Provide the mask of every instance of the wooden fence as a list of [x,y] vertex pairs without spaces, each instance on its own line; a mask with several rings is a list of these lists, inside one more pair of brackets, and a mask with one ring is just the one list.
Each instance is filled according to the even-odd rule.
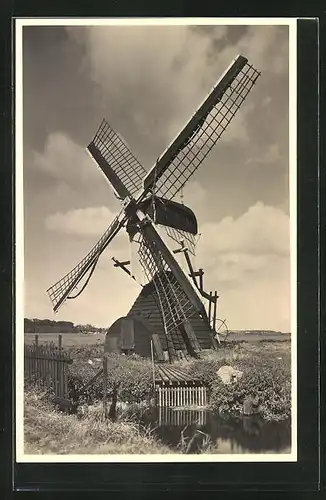
[[68,393],[68,366],[72,361],[69,356],[69,354],[62,349],[62,336],[59,334],[58,345],[52,343],[39,344],[37,334],[33,345],[25,345],[24,349],[24,377],[27,382],[33,382],[40,387],[45,388],[52,388],[54,392],[55,396],[66,398]]
[[178,408],[185,407],[206,407],[208,400],[208,389],[202,381],[195,379],[185,371],[172,365],[158,364],[153,368],[153,375],[156,397],[156,402],[158,407],[169,408],[174,407]]

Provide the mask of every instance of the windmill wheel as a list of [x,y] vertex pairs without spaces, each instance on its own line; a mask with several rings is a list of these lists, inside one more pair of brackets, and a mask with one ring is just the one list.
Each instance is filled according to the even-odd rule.
[[217,317],[215,325],[215,329],[216,335],[215,333],[214,337],[219,343],[226,341],[226,340],[228,336],[229,332],[226,321],[218,318]]

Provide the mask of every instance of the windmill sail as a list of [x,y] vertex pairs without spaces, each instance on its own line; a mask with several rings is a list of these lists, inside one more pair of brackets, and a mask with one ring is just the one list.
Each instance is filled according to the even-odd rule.
[[101,254],[105,249],[109,243],[121,229],[126,221],[126,217],[124,216],[122,211],[113,221],[109,227],[97,243],[78,265],[76,266],[67,274],[47,290],[47,292],[52,303],[54,312],[56,312],[66,299],[69,298],[70,293],[73,291],[87,273],[88,271],[92,272],[92,267],[95,266]]
[[145,193],[155,188],[155,194],[165,198],[171,199],[180,191],[187,181],[196,170],[225,131],[247,96],[260,74],[254,67],[250,65],[245,57],[239,56],[225,73],[204,102],[182,131],[158,160],[144,180],[144,187]]
[[144,168],[134,156],[121,138],[110,126],[105,120],[103,120],[93,140],[88,146],[88,150],[91,154],[105,175],[116,191],[119,197],[124,199],[128,196],[135,196],[142,187],[142,181],[147,172]]

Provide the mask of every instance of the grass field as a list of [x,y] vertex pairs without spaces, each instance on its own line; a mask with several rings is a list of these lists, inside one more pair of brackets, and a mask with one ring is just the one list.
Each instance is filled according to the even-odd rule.
[[[92,334],[70,333],[62,333],[62,339],[63,347],[67,347],[87,345],[100,344],[104,344],[105,334],[101,333]],[[58,343],[58,339],[59,333],[39,333],[38,335],[39,343],[50,342]],[[35,335],[34,333],[25,333],[24,338],[25,343],[29,345],[34,343]]]
[[[264,341],[290,341],[290,334],[285,333],[283,334],[274,333],[274,332],[259,334],[244,333],[238,332],[236,333],[230,332],[228,339],[229,342],[248,342],[252,343]],[[104,333],[87,334],[77,333],[63,333],[62,338],[63,346],[69,347],[76,346],[99,344],[104,344],[105,337]],[[50,342],[58,343],[58,337],[59,333],[38,333],[39,343]],[[24,339],[26,344],[31,344],[34,342],[35,334],[33,333],[25,333]]]

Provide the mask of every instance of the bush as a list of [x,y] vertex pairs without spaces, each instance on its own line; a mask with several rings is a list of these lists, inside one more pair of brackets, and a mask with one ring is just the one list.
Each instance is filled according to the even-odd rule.
[[239,365],[239,359],[245,361],[247,357],[245,353],[240,351],[238,345],[234,345],[229,347],[222,347],[217,351],[210,350],[206,352],[204,350],[201,354],[201,358],[191,362],[185,367],[190,375],[200,380],[210,388],[216,380],[218,369],[225,365],[230,365],[234,367]]
[[211,387],[213,383],[216,378],[216,373],[220,366],[222,366],[220,361],[215,359],[200,359],[189,363],[188,372],[194,379],[198,379],[202,382],[209,387]]
[[244,363],[239,362],[237,367],[244,372],[242,378],[232,384],[224,385],[219,378],[213,383],[210,404],[213,410],[220,413],[241,414],[243,407],[243,403],[246,398],[251,396],[258,397],[259,401],[259,411],[265,419],[274,420],[278,420],[288,418],[291,412],[291,376],[290,367],[282,361],[264,356],[247,359]]
[[[151,366],[150,362],[137,356],[129,357],[111,354],[107,355],[108,363],[108,393],[112,393],[114,389],[118,389],[118,398],[120,401],[139,402],[145,399],[150,398],[153,394],[153,387]],[[73,399],[78,399],[79,394],[84,385],[101,369],[102,364],[97,366],[86,364],[84,359],[75,359],[70,370],[68,385],[69,391],[69,397]],[[103,398],[103,378],[101,375],[92,385],[88,387],[84,393],[85,397],[88,402],[99,400]]]
[[86,360],[94,358],[102,358],[104,350],[103,349],[103,345],[101,344],[82,344],[84,345],[80,345],[66,348],[70,355],[72,359],[77,360]]

